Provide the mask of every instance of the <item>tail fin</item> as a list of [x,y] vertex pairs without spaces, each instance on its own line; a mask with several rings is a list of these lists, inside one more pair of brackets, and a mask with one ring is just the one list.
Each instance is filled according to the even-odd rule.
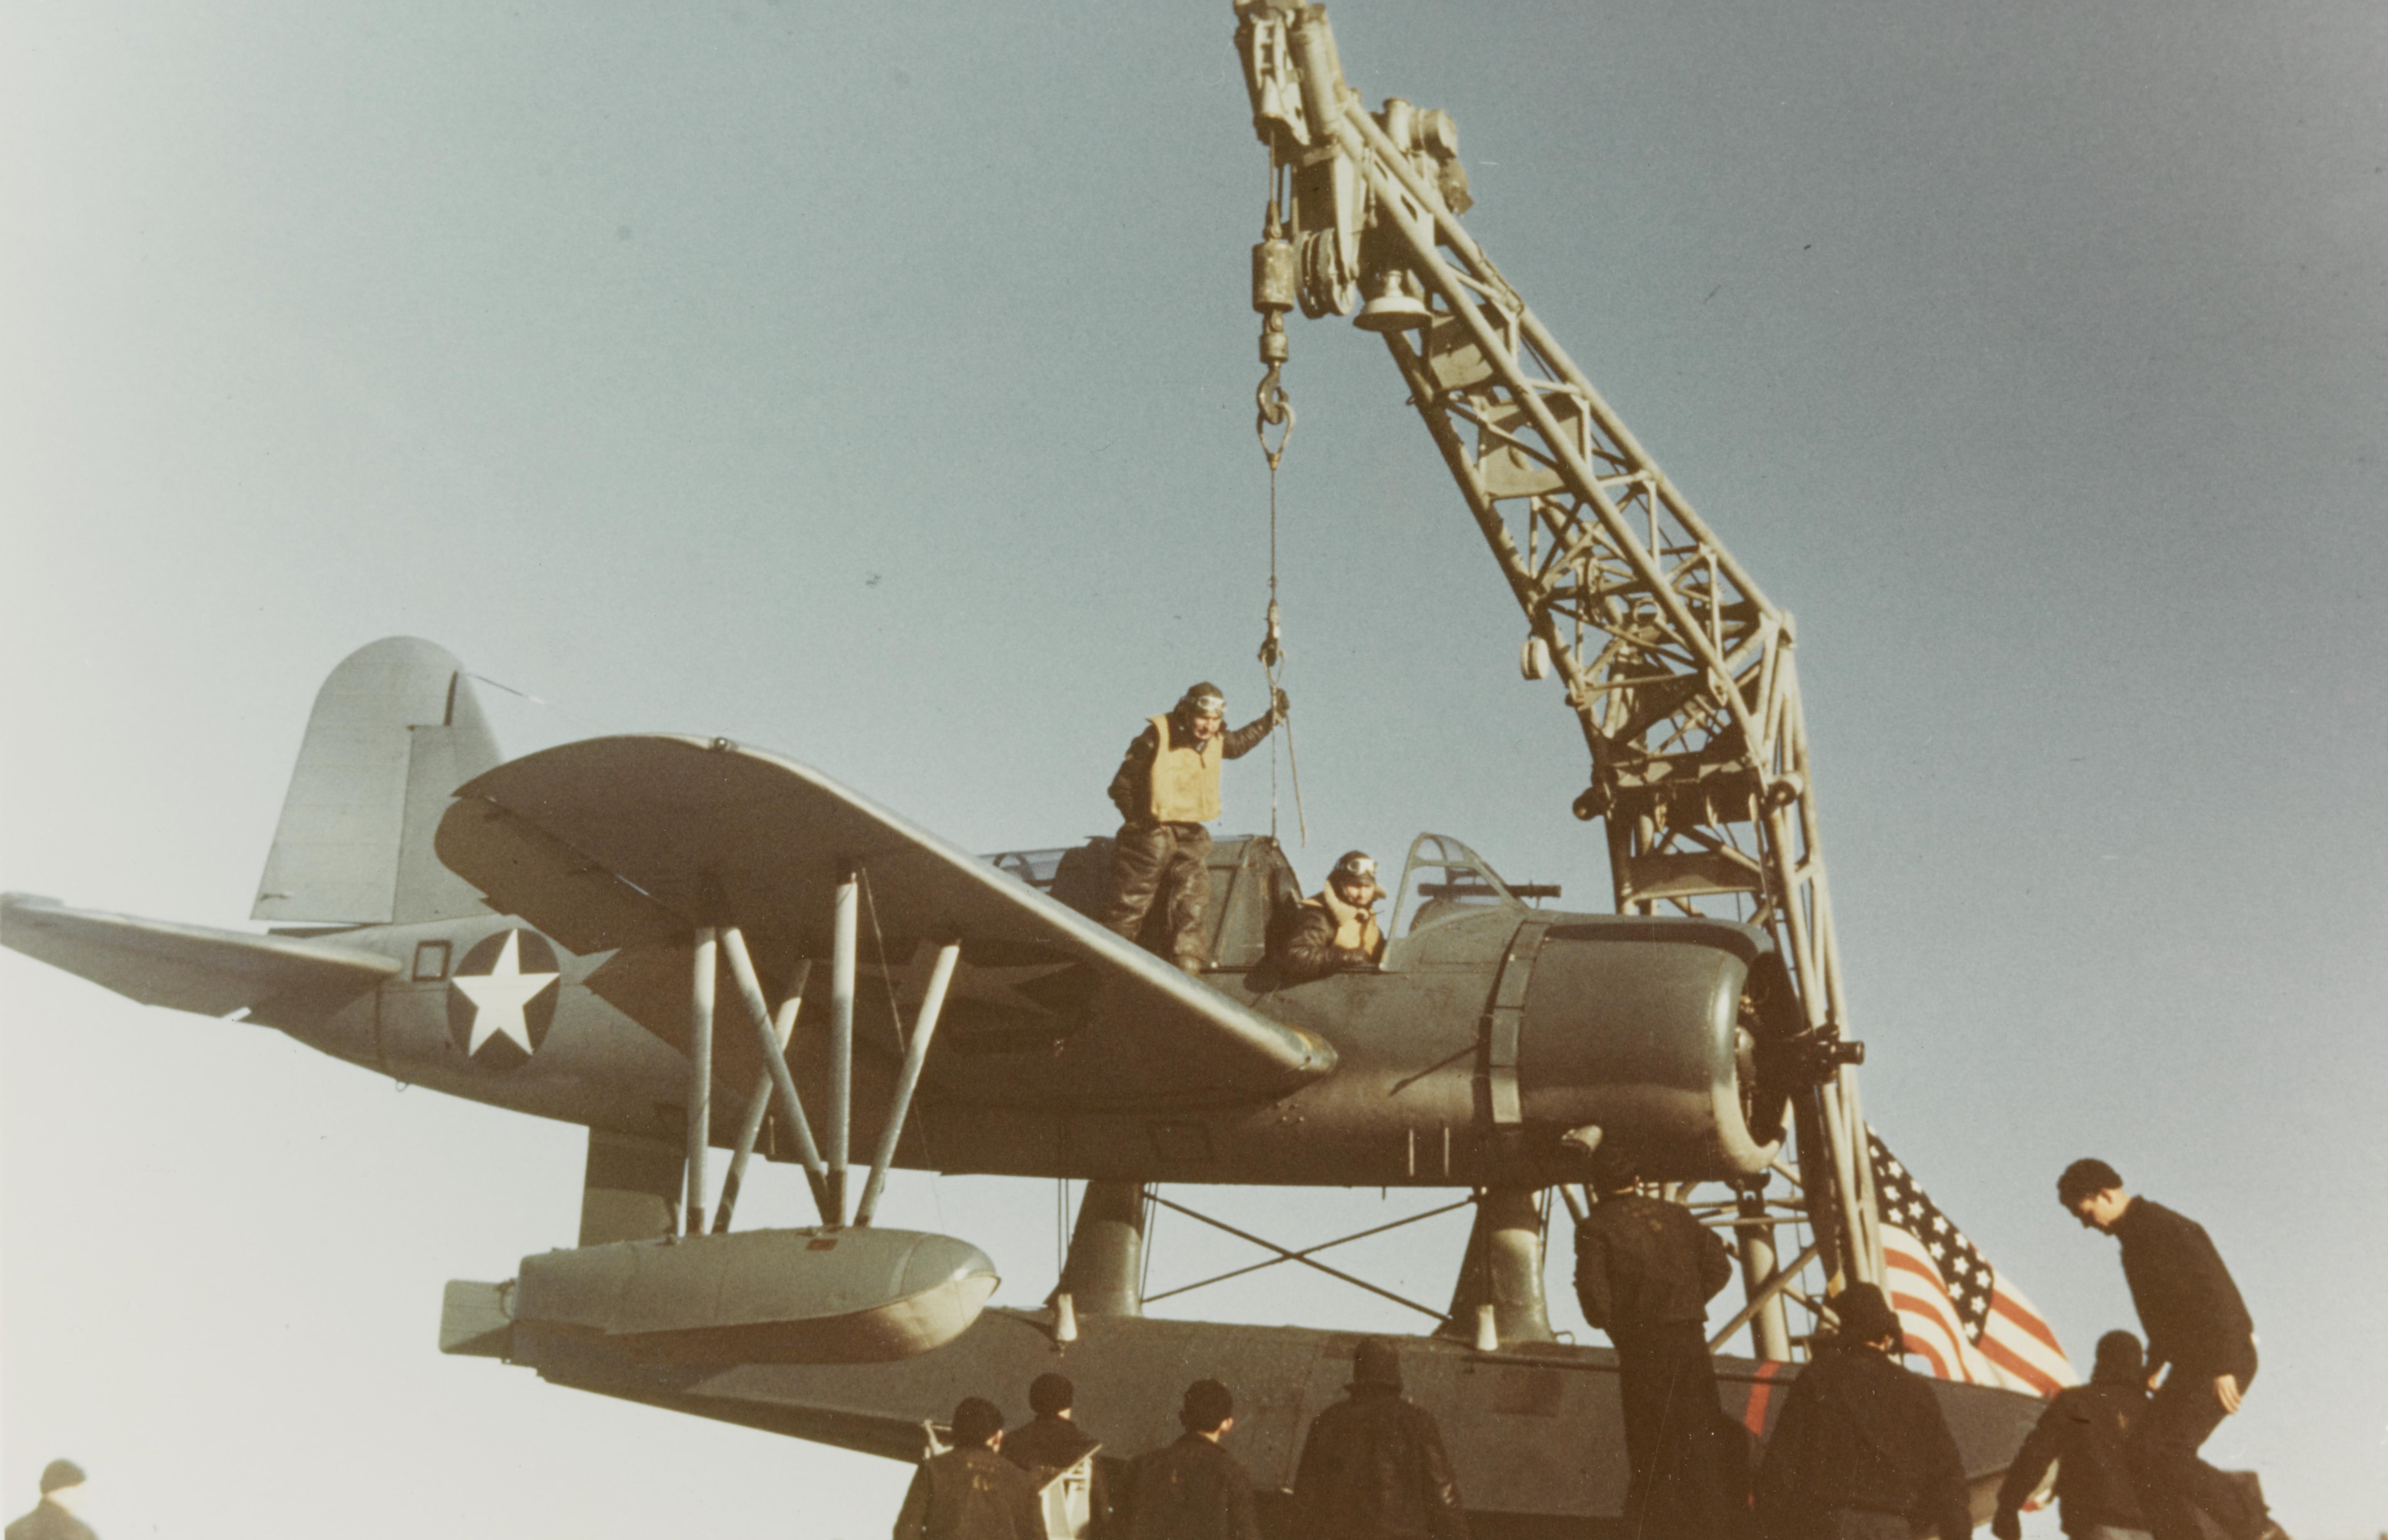
[[387,638],[354,652],[333,670],[316,698],[252,912],[253,919],[363,923],[409,923],[488,912],[476,891],[446,869],[433,852],[433,836],[457,786],[499,764],[498,748],[462,664],[444,649],[414,638]]

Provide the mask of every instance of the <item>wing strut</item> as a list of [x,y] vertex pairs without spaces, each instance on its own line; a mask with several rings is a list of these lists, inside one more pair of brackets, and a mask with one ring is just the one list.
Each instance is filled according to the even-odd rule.
[[845,1225],[852,1097],[853,1030],[858,938],[858,872],[850,866],[842,872],[834,897],[832,985],[831,1104],[828,1131],[827,1224],[842,1228]]
[[[803,963],[793,991],[781,1009],[781,1021],[775,1031],[742,930],[734,926],[724,929],[724,948],[747,1012],[762,1040],[765,1071],[777,1093],[782,1115],[794,1139],[822,1222],[830,1224],[825,1168],[784,1056],[784,1044],[792,1033],[811,966],[809,959]],[[719,1226],[725,1229],[735,1191],[725,1190]],[[732,1177],[737,1177],[753,1139],[748,1138],[733,1159]]]
[[881,1139],[857,1211],[856,1225],[870,1226],[918,1084],[960,950],[959,940],[942,945],[935,959]]
[[[825,1226],[845,1228],[852,1089],[852,1035],[855,980],[857,970],[859,872],[850,869],[838,884],[832,963],[832,1104],[827,1163],[817,1146],[783,1056],[811,967],[807,959],[774,1023],[740,928],[697,928],[690,1098],[689,1206],[691,1234],[703,1230],[703,1139],[709,1139],[710,1051],[717,944],[727,960],[741,999],[761,1039],[767,1080],[759,1084],[746,1112],[713,1228],[726,1233],[770,1092],[776,1088]],[[852,1223],[870,1227],[886,1181],[960,954],[957,939],[939,948],[882,1134]]]
[[[721,943],[750,1018],[769,1024],[762,1047],[767,1064],[757,1075],[712,1226],[716,1233],[727,1232],[750,1159],[776,1088],[769,1065],[776,1058],[784,1071],[784,1057],[810,972],[810,960],[800,961],[791,992],[774,1017],[766,1017],[760,1008],[763,997],[739,928],[724,928]],[[818,1207],[821,1195],[819,1154],[799,1104],[790,1120]]]
[[706,1160],[710,1138],[710,1090],[712,1073],[712,1036],[718,965],[717,931],[713,926],[699,926],[694,932],[689,1077],[686,1116],[686,1172],[685,1234],[704,1234]]

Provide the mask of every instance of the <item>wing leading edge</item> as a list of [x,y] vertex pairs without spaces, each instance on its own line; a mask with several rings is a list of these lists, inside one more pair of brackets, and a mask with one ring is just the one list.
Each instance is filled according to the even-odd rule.
[[795,762],[726,741],[655,735],[604,738],[567,745],[502,765],[461,787],[436,839],[439,859],[486,894],[492,908],[525,918],[577,952],[670,947],[698,924],[739,924],[766,967],[829,957],[835,886],[849,868],[865,872],[872,917],[892,963],[959,938],[962,957],[931,1077],[962,1101],[978,1091],[1080,1107],[1182,1104],[1276,1096],[1331,1071],[1337,1056],[1321,1039],[1252,1012],[1035,890]]

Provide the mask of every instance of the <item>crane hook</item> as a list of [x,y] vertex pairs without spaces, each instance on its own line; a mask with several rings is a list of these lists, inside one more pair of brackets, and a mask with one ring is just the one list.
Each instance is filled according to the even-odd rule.
[[[1264,455],[1272,471],[1277,469],[1295,424],[1295,414],[1289,396],[1279,382],[1281,363],[1271,363],[1254,394],[1258,409],[1255,428]],[[1273,425],[1280,429],[1275,447],[1269,443],[1269,429]]]

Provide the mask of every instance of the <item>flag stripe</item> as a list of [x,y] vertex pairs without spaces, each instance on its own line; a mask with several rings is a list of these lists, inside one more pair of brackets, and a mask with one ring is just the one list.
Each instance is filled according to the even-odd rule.
[[2043,1395],[2051,1395],[2064,1387],[2060,1381],[2028,1363],[1994,1338],[1986,1335],[1979,1346],[1981,1351],[1998,1366],[2030,1384]]
[[[1923,1355],[1930,1362],[1935,1377],[1946,1380],[1962,1379],[1963,1375],[1950,1372],[1950,1357],[1933,1339],[1943,1334],[1929,1330],[1906,1331],[1904,1345],[1908,1353]],[[1898,1295],[1893,1297],[1894,1309],[1902,1307],[1907,1301]]]
[[1888,1265],[1917,1275],[1937,1293],[1940,1293],[1945,1303],[1944,1286],[1938,1274],[1926,1258],[1889,1243],[1893,1236],[1899,1240],[1908,1240],[1904,1233],[1895,1231],[1886,1235],[1886,1261]]
[[1937,1378],[2047,1394],[2079,1381],[2053,1332],[2032,1306],[1931,1201],[1874,1131],[1868,1129],[1869,1155],[1879,1196],[1886,1293],[1902,1324],[1912,1352],[1927,1362]]
[[1937,1325],[1921,1326],[1911,1316],[1905,1336],[1908,1351],[1923,1353],[1938,1366],[1938,1378],[1969,1381],[1973,1378],[1967,1371],[1966,1356],[1956,1336]]
[[1992,1295],[1991,1309],[2001,1319],[2035,1339],[2062,1356],[2063,1348],[2051,1330],[2027,1305],[2020,1305],[2013,1295],[2001,1289]]
[[1774,1388],[1772,1381],[1783,1367],[1780,1363],[1770,1360],[1759,1364],[1751,1390],[1744,1424],[1754,1438],[1763,1439],[1766,1430],[1766,1413]]

